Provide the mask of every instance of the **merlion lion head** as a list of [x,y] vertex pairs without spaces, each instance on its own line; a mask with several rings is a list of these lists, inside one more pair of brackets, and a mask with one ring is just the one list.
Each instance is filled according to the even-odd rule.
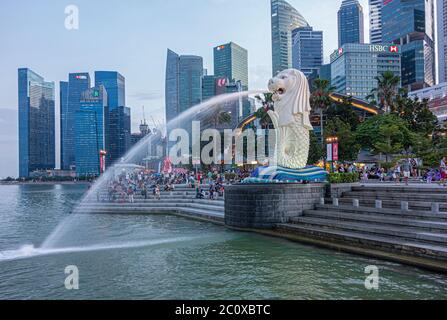
[[269,90],[273,93],[273,100],[275,103],[275,111],[279,114],[280,124],[285,125],[291,121],[291,117],[298,115],[302,115],[303,124],[311,130],[311,126],[309,120],[309,114],[311,110],[310,101],[310,93],[308,80],[304,74],[300,71],[295,69],[288,69],[281,72],[270,80],[268,86]]

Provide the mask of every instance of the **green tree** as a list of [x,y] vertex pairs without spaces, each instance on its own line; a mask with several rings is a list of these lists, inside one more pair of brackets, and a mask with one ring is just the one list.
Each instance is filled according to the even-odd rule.
[[386,154],[387,162],[390,155],[401,153],[408,150],[413,144],[414,140],[414,136],[409,129],[408,125],[405,121],[394,114],[386,114],[382,115],[377,115],[367,120],[358,126],[356,134],[357,141],[363,149],[369,150],[374,154]]
[[326,129],[325,134],[325,138],[335,136],[338,138],[339,146],[339,161],[355,161],[357,158],[361,148],[360,144],[357,143],[356,136],[352,129],[350,124],[345,122],[337,117],[327,121]]
[[322,159],[324,155],[323,148],[317,137],[313,131],[310,131],[310,146],[309,153],[308,164],[311,165],[315,164]]
[[360,122],[359,115],[353,110],[352,103],[352,99],[353,98],[349,97],[344,99],[341,103],[334,104],[329,107],[326,112],[326,117],[328,120],[338,118],[351,126],[351,130],[355,131],[357,127]]
[[382,74],[376,77],[377,83],[378,83],[377,88],[371,90],[371,94],[366,98],[369,100],[375,100],[384,111],[388,113],[394,110],[396,98],[399,92],[400,81],[400,77],[394,75],[394,73],[390,71],[387,71]]
[[393,113],[394,113],[407,122],[414,132],[415,132],[431,136],[432,135],[439,131],[439,124],[436,116],[429,109],[427,100],[411,99],[405,94],[401,95],[403,96],[399,96],[396,102],[396,107]]
[[269,93],[264,93],[263,96],[258,95],[255,97],[258,101],[262,103],[263,106],[256,111],[255,114],[256,118],[260,120],[260,124],[263,129],[270,128],[273,126],[272,120],[268,114],[268,110],[274,110],[273,93],[267,92]]
[[315,79],[313,83],[311,96],[310,99],[311,106],[314,113],[319,114],[320,119],[321,135],[324,136],[324,114],[327,110],[332,104],[332,99],[331,101],[330,95],[335,89],[335,87],[330,86],[330,82],[325,79]]

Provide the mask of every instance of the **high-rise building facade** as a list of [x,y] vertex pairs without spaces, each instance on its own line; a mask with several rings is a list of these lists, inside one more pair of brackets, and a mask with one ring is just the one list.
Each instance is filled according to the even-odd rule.
[[438,82],[440,83],[447,82],[447,62],[446,64],[447,58],[447,0],[437,0],[437,36],[436,41],[437,39],[438,53]]
[[19,68],[18,75],[19,141],[19,176],[25,178],[30,176],[33,171],[55,169],[55,87],[53,82],[47,82],[38,74],[27,68]]
[[106,142],[107,160],[106,165],[109,166],[118,161],[128,152],[132,145],[131,132],[131,111],[130,107],[120,106],[108,111],[106,121],[107,125],[106,132]]
[[230,43],[218,46],[214,48],[214,75],[218,77],[223,77],[227,78],[231,82],[241,81],[244,90],[248,90],[248,52],[247,50],[232,42]]
[[402,50],[402,85],[406,87],[411,91],[434,85],[436,80],[435,59],[434,30],[434,5],[433,0],[387,0],[383,2],[382,15],[382,33],[383,41],[387,43],[393,43],[401,46]]
[[271,22],[272,44],[272,73],[275,75],[284,70],[292,67],[292,30],[296,29],[296,28],[308,26],[307,22],[299,12],[287,2],[283,0],[271,0]]
[[369,0],[370,31],[370,43],[373,44],[378,44],[382,43],[382,12],[383,0]]
[[125,95],[125,78],[119,73],[115,71],[95,71],[95,86],[97,87],[101,85],[106,89],[107,93],[109,107],[110,111],[119,106],[126,106]]
[[60,110],[60,126],[61,134],[60,132],[61,146],[61,170],[73,170],[76,164],[75,151],[75,118],[76,112],[80,110],[82,93],[91,88],[90,77],[88,73],[71,73],[69,76],[68,87],[63,88],[66,97],[66,101],[61,101]]
[[357,98],[364,99],[371,94],[371,90],[378,87],[376,77],[387,71],[393,72],[395,76],[400,76],[401,70],[401,47],[393,44],[346,44],[331,54],[331,85],[335,87],[336,92]]
[[202,100],[205,101],[210,99],[217,95],[216,92],[216,83],[217,77],[213,75],[204,75],[202,81]]
[[329,81],[330,84],[331,80],[331,77],[332,79],[331,72],[331,64],[329,63],[330,64],[325,64],[320,67],[319,76],[319,78],[325,80]]
[[312,27],[300,27],[292,31],[293,46],[292,47],[292,67],[302,71],[308,78],[314,75],[318,75],[320,67],[323,63],[323,31],[314,31]]
[[107,94],[104,86],[100,86],[89,89],[82,93],[80,100],[80,108],[75,114],[75,144],[76,172],[77,176],[88,176],[92,175],[97,176],[102,172],[101,163],[101,152],[105,151],[105,139],[106,133],[105,129],[107,109]]
[[354,43],[358,43],[360,44],[364,43],[364,17],[363,8],[357,0],[343,0],[340,8],[338,12],[338,27],[339,47],[341,47],[345,44]]
[[202,99],[202,87],[203,65],[203,61],[202,57],[189,55],[179,55],[168,49],[166,71],[166,83],[165,87],[166,109],[166,122],[169,122],[188,109],[193,106],[201,103]]
[[127,153],[131,146],[131,129],[130,108],[126,107],[125,94],[125,78],[119,73],[115,71],[95,71],[95,87],[104,86],[107,93],[108,107],[108,112],[106,115],[106,120],[107,124],[106,129],[106,139],[107,161],[107,165],[110,165],[119,160]]

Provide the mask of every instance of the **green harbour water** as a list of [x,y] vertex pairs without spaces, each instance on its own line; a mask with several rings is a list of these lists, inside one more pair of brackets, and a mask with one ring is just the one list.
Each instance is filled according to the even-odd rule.
[[[69,217],[70,213],[87,189],[86,185],[0,185],[0,299],[447,299],[447,276],[403,265],[342,253],[249,233],[234,232],[220,226],[167,215],[82,215]],[[52,245],[35,256],[24,257],[17,254],[18,259],[5,259],[21,252],[21,247],[34,245],[37,249],[62,221],[66,221],[64,228]],[[367,290],[364,284],[366,276],[364,268],[370,265],[378,266],[380,273],[379,290]],[[79,271],[79,290],[67,290],[64,285],[66,267],[75,265]]]

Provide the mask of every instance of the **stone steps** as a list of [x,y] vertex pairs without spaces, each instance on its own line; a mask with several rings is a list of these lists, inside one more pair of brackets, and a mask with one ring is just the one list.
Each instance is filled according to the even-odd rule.
[[374,186],[352,186],[352,192],[383,192],[387,193],[391,192],[396,193],[409,193],[430,194],[442,194],[447,195],[447,187],[429,186],[412,186],[396,185],[392,186],[385,185]]
[[427,202],[427,200],[433,202],[438,202],[447,203],[447,195],[442,194],[420,193],[403,193],[381,192],[369,192],[354,191],[343,193],[342,197],[346,198],[369,199],[391,200],[396,201],[409,201],[418,202],[416,201]]
[[[92,211],[89,210],[88,213],[93,214],[136,214],[140,215],[147,214],[173,214],[185,216],[194,218],[198,218],[206,220],[210,220],[218,222],[223,223],[224,219],[224,214],[222,213],[214,212],[206,210],[202,210],[193,208],[167,207],[163,208],[122,208],[118,210],[116,209],[98,208]],[[81,212],[76,213],[83,213],[83,211],[79,211]]]
[[433,221],[425,221],[421,219],[416,219],[397,217],[391,217],[388,215],[378,213],[362,214],[355,214],[338,211],[320,210],[308,210],[304,211],[304,216],[307,217],[317,218],[336,219],[339,221],[368,222],[393,226],[397,226],[412,227],[424,229],[427,231],[443,232],[447,232],[447,219],[445,222]]
[[[358,199],[360,206],[365,207],[375,207],[375,200],[382,200],[382,204],[383,208],[396,209],[396,208],[400,210],[402,201],[407,201],[409,204],[409,209],[419,211],[430,211],[431,209],[432,202],[420,201],[410,201],[399,199],[401,200],[384,200],[381,198],[361,198],[357,196],[343,196],[339,201],[340,205],[352,205],[354,199]],[[433,201],[439,203],[440,211],[447,212],[447,203],[441,203]],[[332,203],[332,199],[327,198],[329,199],[325,199],[326,203]]]
[[142,204],[134,203],[122,203],[124,204],[116,203],[87,203],[80,206],[79,205],[79,209],[85,210],[108,209],[118,210],[125,209],[138,209],[145,210],[143,209],[164,208],[168,207],[171,208],[184,208],[182,207],[190,208],[194,208],[212,211],[220,212],[224,212],[224,205],[215,204],[201,203],[194,202],[179,204],[181,203],[175,203],[167,204],[154,202],[152,203],[146,203]]
[[321,211],[327,211],[335,213],[339,212],[346,213],[350,213],[358,215],[368,215],[384,217],[391,217],[401,219],[408,219],[429,221],[438,222],[442,222],[447,223],[447,213],[432,213],[429,211],[404,211],[384,208],[382,209],[377,209],[373,207],[354,207],[351,205],[343,205],[337,206],[326,204],[324,205],[316,205],[315,209]]
[[400,238],[406,241],[411,241],[422,242],[432,244],[443,245],[447,247],[447,233],[438,233],[426,231],[419,228],[411,227],[395,226],[384,223],[358,222],[345,221],[336,219],[320,218],[308,217],[305,216],[301,217],[293,218],[293,222],[304,226],[325,228],[332,230],[352,231],[384,237]]
[[427,244],[415,241],[409,241],[399,238],[393,238],[348,230],[329,229],[318,226],[291,224],[278,224],[276,231],[301,235],[311,239],[315,239],[336,244],[343,244],[352,247],[356,249],[360,248],[376,250],[380,252],[390,252],[405,256],[413,256],[438,260],[447,260],[447,246]]

